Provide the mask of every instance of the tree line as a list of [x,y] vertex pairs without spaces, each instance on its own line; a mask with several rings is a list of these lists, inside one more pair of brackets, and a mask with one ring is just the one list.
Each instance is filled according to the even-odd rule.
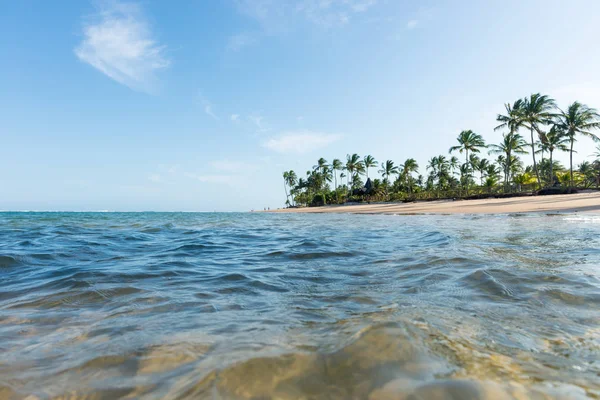
[[[584,161],[574,170],[573,155],[578,137],[585,136],[600,142],[594,131],[600,127],[600,116],[596,110],[576,101],[563,110],[549,96],[536,93],[511,103],[506,103],[504,112],[497,115],[495,130],[504,130],[501,143],[488,145],[481,135],[467,129],[459,133],[456,146],[450,147],[448,155],[440,155],[430,158],[425,168],[426,175],[420,174],[420,167],[415,159],[409,158],[399,165],[389,159],[380,163],[371,155],[360,157],[357,153],[347,155],[345,161],[336,158],[330,163],[322,157],[303,177],[299,177],[293,170],[285,171],[283,175],[287,206],[337,204],[352,201],[400,201],[452,197],[466,197],[483,194],[502,193],[506,194],[545,188],[560,188],[571,190],[576,187],[600,187],[600,144],[592,162]],[[569,170],[553,158],[558,151],[569,153]],[[525,167],[521,157],[527,153],[531,156],[532,164]],[[497,158],[489,159],[482,156],[484,152]]]

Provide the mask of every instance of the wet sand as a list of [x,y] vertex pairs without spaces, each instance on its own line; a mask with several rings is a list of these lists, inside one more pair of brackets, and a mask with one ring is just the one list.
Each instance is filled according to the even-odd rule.
[[281,209],[270,211],[274,212],[299,213],[344,213],[367,214],[490,214],[525,213],[548,213],[600,212],[600,192],[591,192],[566,195],[557,195],[518,197],[499,199],[467,200],[446,200],[409,203],[387,203],[344,205],[336,205],[320,207]]

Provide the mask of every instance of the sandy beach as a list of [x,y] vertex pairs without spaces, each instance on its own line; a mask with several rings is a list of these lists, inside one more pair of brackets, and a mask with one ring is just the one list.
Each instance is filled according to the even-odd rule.
[[469,200],[448,200],[408,203],[388,203],[323,206],[325,207],[296,208],[272,210],[270,212],[303,213],[345,213],[368,214],[487,214],[549,212],[554,213],[593,212],[600,213],[600,191],[565,195],[518,197],[499,199]]

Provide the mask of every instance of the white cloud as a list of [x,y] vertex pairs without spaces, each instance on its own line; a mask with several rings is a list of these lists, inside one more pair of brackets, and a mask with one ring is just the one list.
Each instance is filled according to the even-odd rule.
[[233,122],[238,122],[239,120],[239,114],[233,114],[230,116],[230,120]]
[[245,47],[255,44],[259,40],[257,40],[256,36],[249,33],[240,33],[230,37],[228,43],[228,49],[234,51],[238,51]]
[[170,62],[165,55],[165,46],[161,46],[154,40],[149,25],[143,15],[139,5],[131,3],[120,3],[116,1],[110,3],[110,7],[102,9],[83,26],[84,40],[73,50],[80,60],[89,64],[114,80],[135,90],[147,92],[152,92],[156,82],[156,72],[168,67]]
[[418,25],[419,21],[420,20],[411,20],[407,22],[406,27],[407,30],[411,30],[415,28]]
[[377,4],[377,0],[236,0],[236,4],[239,11],[258,21],[266,32],[271,34],[276,32],[287,31],[296,19],[305,20],[317,25],[327,27],[340,26],[348,23],[353,15],[364,13]]
[[201,103],[205,113],[211,117],[216,120],[219,120],[219,118],[214,112],[212,108],[212,104],[207,98],[203,96],[202,92],[198,92],[198,97]]
[[296,131],[292,132],[287,132],[272,138],[265,142],[263,146],[271,150],[281,153],[305,153],[325,147],[339,140],[343,136],[336,134],[331,134],[309,131]]
[[256,165],[238,161],[231,161],[226,159],[224,160],[220,160],[211,162],[210,165],[215,169],[221,171],[227,172],[244,173],[256,171],[258,169]]
[[354,12],[364,12],[366,11],[377,3],[377,0],[364,0],[362,1],[355,1],[351,3],[351,7]]
[[248,118],[257,128],[259,132],[266,132],[270,129],[266,128],[263,123],[264,117],[259,114],[253,114],[249,116],[248,117]]

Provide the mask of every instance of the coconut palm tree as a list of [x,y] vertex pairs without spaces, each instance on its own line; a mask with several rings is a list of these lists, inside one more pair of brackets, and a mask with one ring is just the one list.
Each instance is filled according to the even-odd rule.
[[460,167],[460,163],[459,159],[455,156],[452,156],[449,161],[451,172],[451,173],[454,177],[455,171],[454,173],[455,169],[461,168]]
[[477,164],[472,167],[477,170],[480,174],[480,183],[482,187],[484,182],[483,180],[484,174],[485,173],[486,173],[488,169],[491,165],[488,159],[483,158],[482,157]]
[[534,170],[538,183],[538,187],[541,187],[541,181],[535,156],[536,152],[535,147],[534,131],[538,133],[539,137],[542,133],[541,126],[551,124],[556,116],[554,112],[556,108],[556,104],[555,101],[546,95],[541,95],[540,93],[530,94],[529,98],[524,98],[518,114],[520,115],[521,125],[530,130],[531,140],[531,150]]
[[356,175],[364,171],[364,163],[360,160],[360,156],[355,153],[347,156],[346,168],[350,174],[348,179],[354,184],[356,181]]
[[284,188],[286,196],[286,203],[289,204],[289,196],[287,188],[288,172],[289,171],[284,171],[283,174],[284,184]]
[[318,164],[313,166],[313,170],[317,171],[323,174],[324,174],[326,169],[328,165],[327,160],[321,157],[317,162],[317,163]]
[[336,195],[336,200],[338,204],[339,202],[339,197],[337,181],[337,171],[341,171],[343,169],[343,165],[340,159],[334,159],[331,164],[331,168],[333,172],[334,182],[334,188]]
[[412,194],[413,190],[413,180],[412,173],[417,173],[419,166],[416,160],[412,158],[408,158],[404,163],[400,165],[402,177],[404,178],[410,194]]
[[489,145],[489,154],[505,154],[505,171],[504,169],[505,177],[505,190],[509,180],[509,174],[511,170],[511,165],[514,155],[519,154],[526,154],[525,147],[527,144],[520,134],[513,132],[507,134],[503,134],[503,140],[499,145],[493,144]]
[[569,149],[566,144],[569,142],[569,138],[565,136],[564,132],[559,125],[554,124],[549,132],[545,134],[545,141],[542,142],[540,148],[544,150],[549,153],[549,179],[548,181],[551,187],[554,183],[553,154],[555,150],[568,151]]
[[368,180],[369,176],[368,171],[370,167],[377,167],[378,163],[371,155],[366,155],[363,160],[363,164],[365,169],[366,169],[366,174]]
[[[479,153],[481,148],[485,148],[486,146],[482,136],[476,133],[471,130],[465,130],[460,133],[457,139],[460,145],[451,147],[448,151],[451,153],[458,150],[461,154],[465,151],[465,163],[468,164],[469,162],[469,151],[472,153]],[[466,189],[468,196],[469,185],[468,187],[468,180]]]
[[573,163],[572,159],[573,153],[573,145],[576,140],[576,136],[581,135],[589,137],[599,142],[600,138],[590,131],[600,128],[600,116],[595,109],[589,107],[578,102],[574,102],[567,108],[566,112],[561,110],[558,119],[558,124],[564,132],[570,143],[570,187],[573,187]]
[[[296,173],[292,170],[283,173],[284,183],[284,187],[287,185],[290,189],[290,194],[292,190],[297,183],[297,177]],[[292,195],[292,204],[294,204],[294,199]],[[286,189],[286,197],[288,196],[287,187]]]
[[381,168],[378,172],[383,176],[384,180],[385,188],[387,194],[387,192],[389,184],[389,178],[391,175],[395,175],[399,173],[399,170],[397,166],[395,166],[393,161],[391,160],[386,160],[385,162],[381,164]]

